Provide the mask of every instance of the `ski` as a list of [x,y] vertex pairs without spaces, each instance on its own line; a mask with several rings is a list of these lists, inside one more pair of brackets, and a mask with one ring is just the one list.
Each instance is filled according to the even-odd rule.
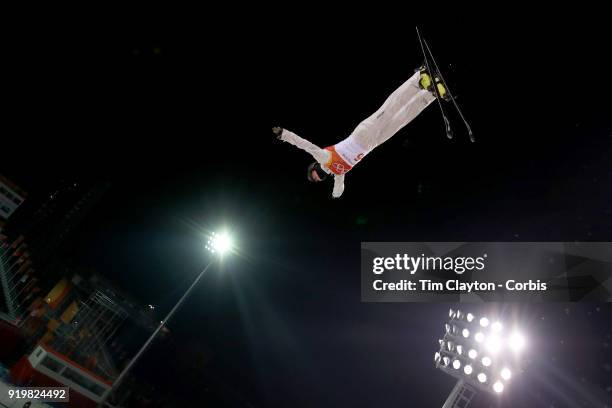
[[[437,75],[445,88],[449,98],[463,122],[467,131],[471,142],[475,142],[475,139],[469,123],[463,114],[457,102],[443,76],[432,53],[428,43],[421,36],[418,27],[416,27],[417,33],[425,61],[426,68],[432,76]],[[434,86],[436,97],[438,101],[446,128],[448,137],[452,139],[452,131],[450,130],[450,126],[448,118],[444,109],[434,80]],[[435,72],[430,69],[432,64]],[[449,131],[451,131],[450,137],[449,135]]]
[[443,105],[441,101],[441,97],[440,95],[433,76],[433,72],[430,65],[429,59],[427,55],[423,40],[420,34],[418,27],[416,27],[417,34],[424,57],[425,67],[427,71],[432,78],[434,91],[438,105],[444,121],[445,125],[446,134],[449,139],[453,139],[453,133],[447,116]]
[[423,40],[426,48],[430,56],[437,74],[439,76],[442,83],[446,89],[450,99],[467,129],[471,142],[475,142],[475,137],[474,139],[473,133],[469,124],[462,112],[454,97],[441,72],[438,67],[436,61],[426,40]]

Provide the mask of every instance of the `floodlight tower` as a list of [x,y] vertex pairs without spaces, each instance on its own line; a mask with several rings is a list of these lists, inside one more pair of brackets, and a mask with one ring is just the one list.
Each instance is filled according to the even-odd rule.
[[100,401],[97,407],[105,407],[108,399],[112,393],[116,390],[130,370],[148,348],[152,342],[189,295],[207,271],[216,260],[221,260],[224,256],[233,251],[234,244],[232,238],[228,232],[223,231],[219,233],[213,232],[206,237],[207,241],[204,247],[213,255],[206,266],[202,269],[193,282],[166,316],[147,340],[137,353],[122,370],[114,381],[111,388],[105,392]]
[[445,325],[445,334],[439,341],[440,349],[434,354],[434,361],[437,368],[454,377],[458,380],[442,408],[467,408],[479,390],[497,395],[501,394],[509,383],[513,374],[520,366],[519,354],[525,345],[525,339],[517,330],[508,334],[502,323],[498,321],[491,322],[488,317],[484,316],[477,318],[474,314],[450,309],[448,321]]

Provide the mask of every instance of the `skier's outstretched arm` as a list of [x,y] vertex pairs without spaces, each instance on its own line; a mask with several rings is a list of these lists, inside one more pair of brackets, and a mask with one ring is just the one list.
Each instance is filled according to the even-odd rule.
[[344,181],[345,175],[335,175],[334,178],[334,185],[332,195],[333,198],[339,198],[342,194],[344,190]]
[[278,127],[274,127],[273,131],[277,136],[281,140],[289,143],[309,153],[315,160],[321,164],[327,163],[328,158],[328,152],[312,143],[307,140],[300,137],[294,133],[285,129]]

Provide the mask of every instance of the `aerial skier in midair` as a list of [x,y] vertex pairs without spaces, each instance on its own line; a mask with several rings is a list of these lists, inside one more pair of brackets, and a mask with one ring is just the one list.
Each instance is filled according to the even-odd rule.
[[[337,198],[341,196],[344,190],[344,175],[349,171],[369,153],[375,148],[389,139],[412,120],[436,99],[432,84],[431,76],[424,70],[419,70],[391,94],[377,111],[358,125],[349,137],[336,144],[323,149],[287,130],[276,127],[272,129],[279,139],[294,145],[312,155],[316,161],[309,166],[307,175],[309,182],[321,182],[329,175],[333,175],[334,179],[333,197]],[[440,94],[446,94],[444,87],[441,83],[437,83]]]
[[[294,145],[310,154],[316,161],[308,166],[307,177],[310,182],[319,182],[325,180],[329,174],[334,176],[334,183],[332,195],[335,199],[340,197],[344,190],[344,175],[349,171],[369,153],[390,138],[411,121],[431,103],[437,99],[445,122],[448,138],[452,137],[449,124],[440,100],[452,101],[463,119],[463,116],[446,85],[432,57],[436,70],[432,71],[423,43],[431,56],[427,43],[422,41],[419,35],[425,58],[425,65],[416,71],[412,76],[390,95],[376,112],[360,123],[346,139],[334,145],[321,148],[290,131],[277,126],[272,129],[275,135],[281,140]],[[464,118],[465,123],[472,139],[471,131]]]

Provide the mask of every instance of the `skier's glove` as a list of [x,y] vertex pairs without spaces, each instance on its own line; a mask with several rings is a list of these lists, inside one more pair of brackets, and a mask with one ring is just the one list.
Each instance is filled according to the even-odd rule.
[[273,126],[272,131],[276,136],[280,140],[283,132],[283,128],[279,127],[274,127]]

